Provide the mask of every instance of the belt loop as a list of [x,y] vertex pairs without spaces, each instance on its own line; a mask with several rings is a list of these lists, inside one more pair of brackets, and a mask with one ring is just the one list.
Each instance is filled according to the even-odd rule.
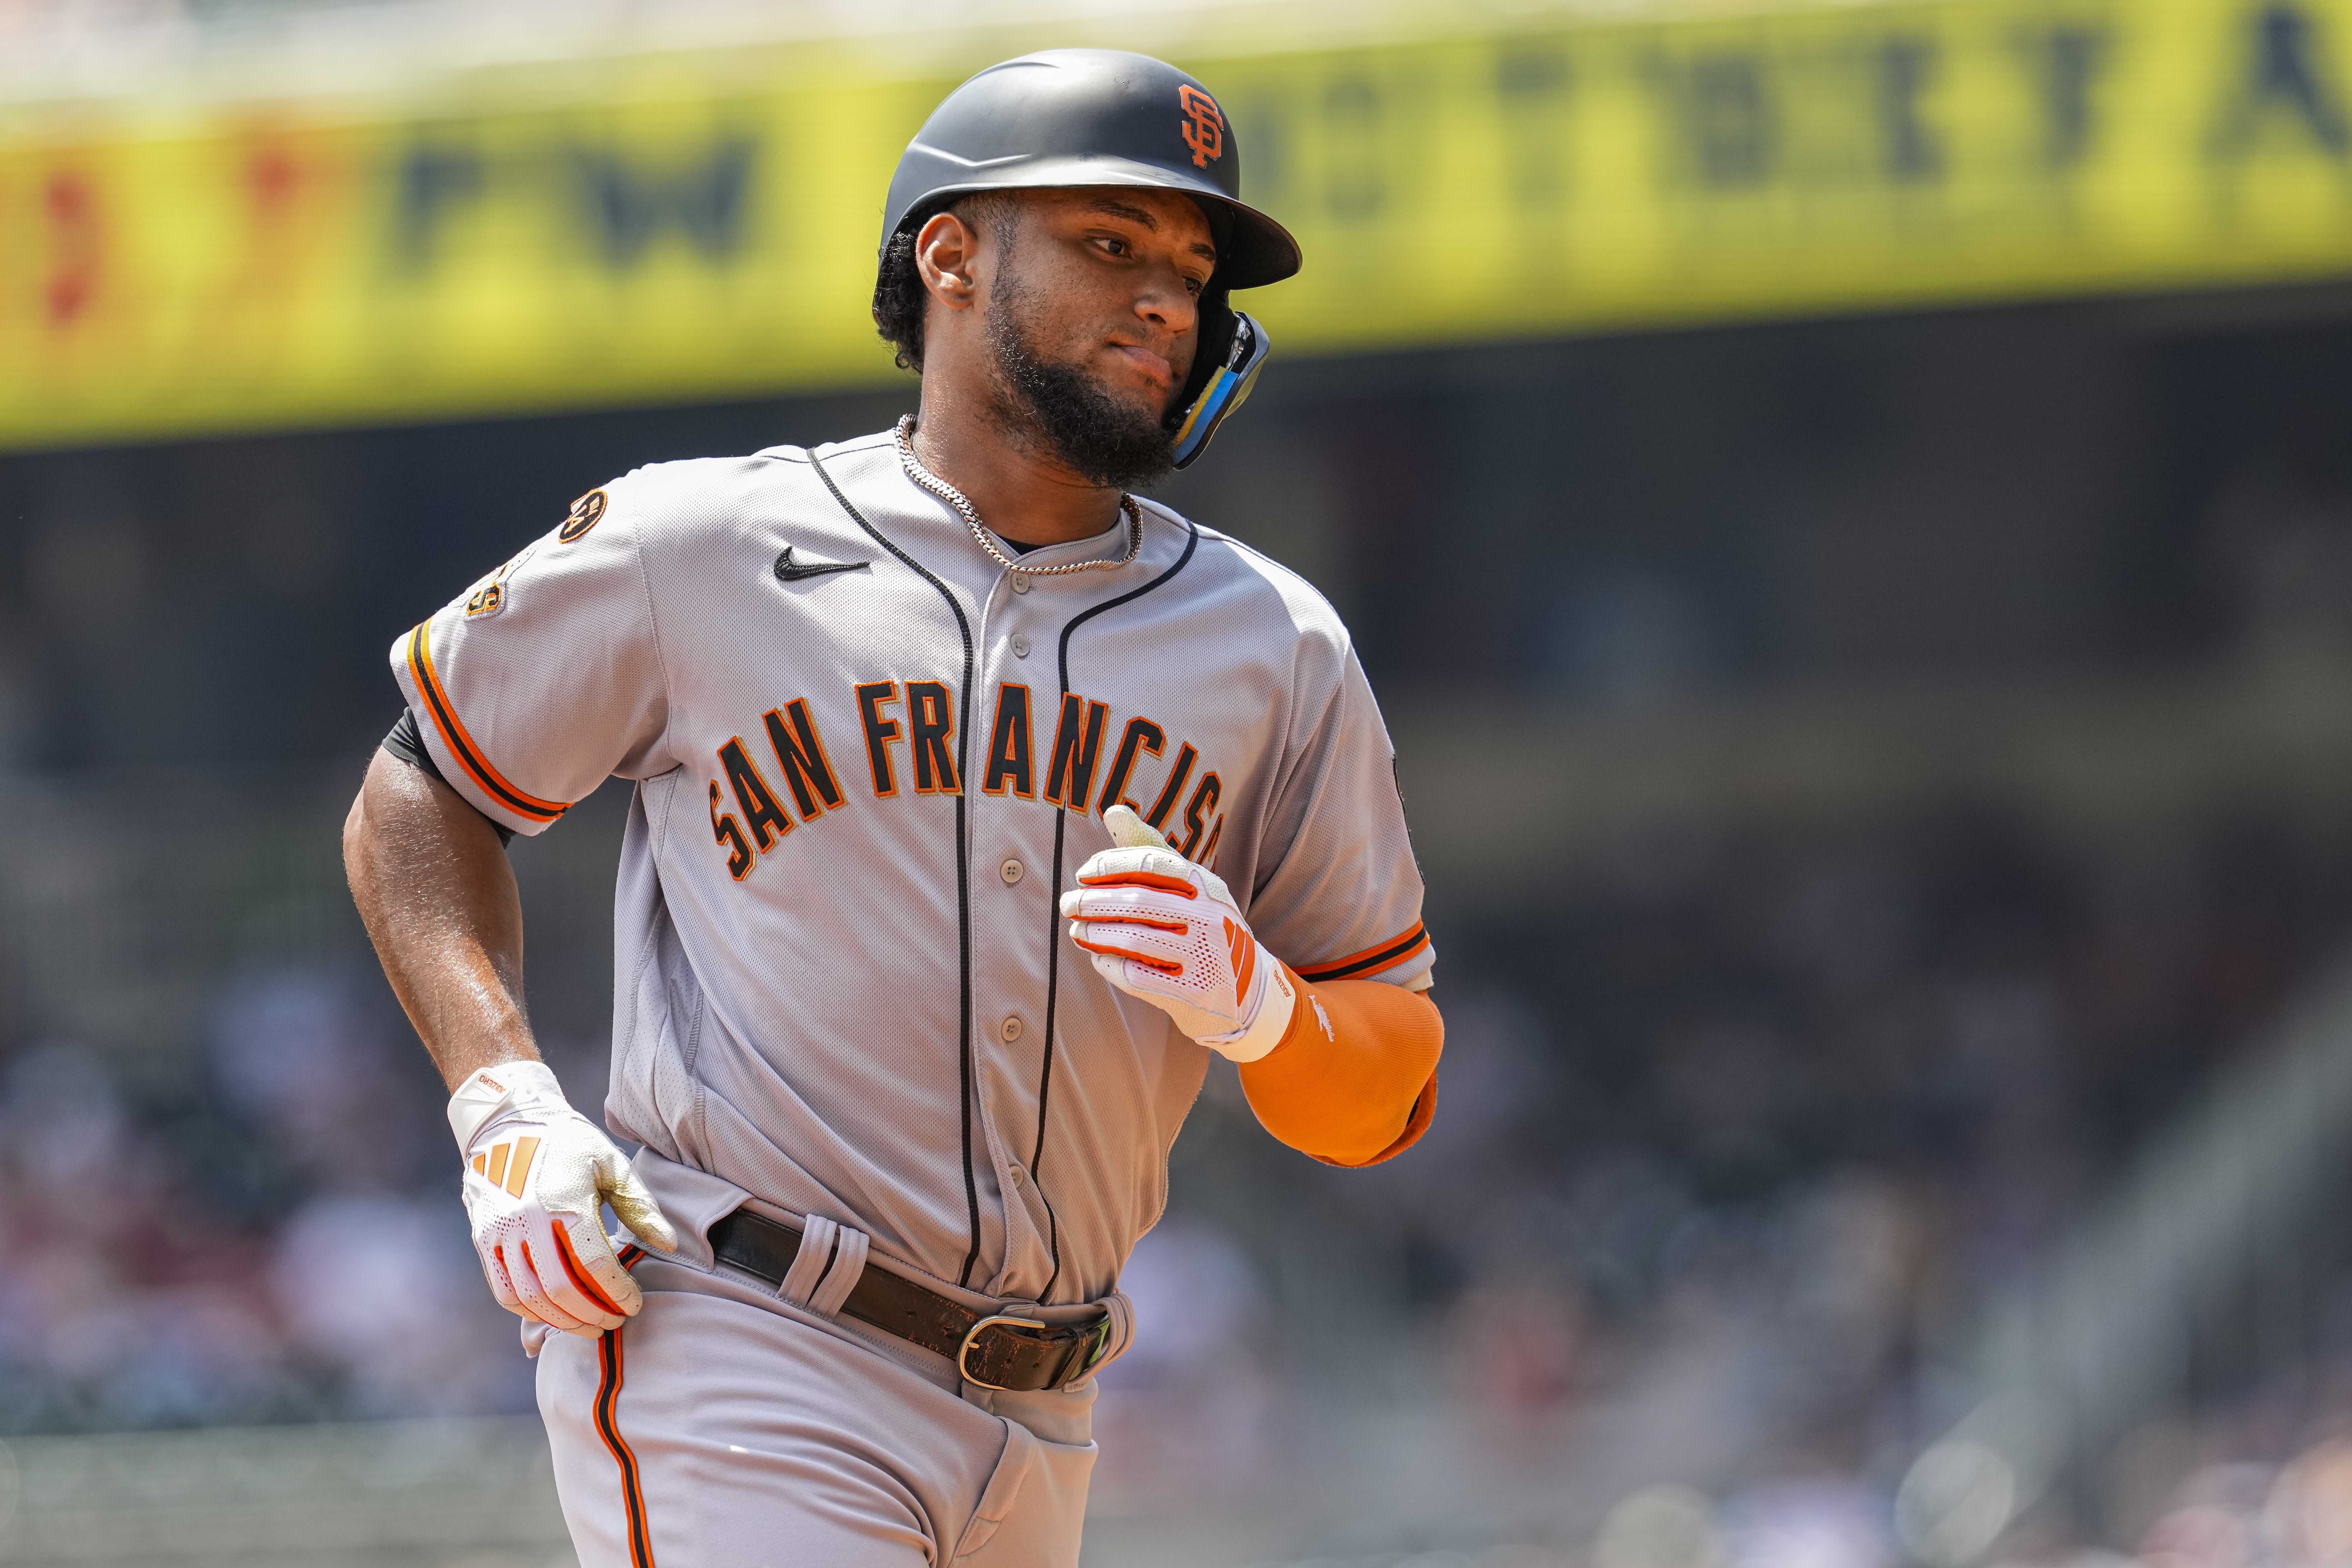
[[1136,1316],[1132,1301],[1115,1288],[1097,1303],[1105,1309],[1107,1316],[1107,1333],[1103,1346],[1089,1366],[1089,1372],[1122,1356],[1133,1344],[1136,1329]]
[[776,1289],[782,1300],[829,1318],[837,1315],[866,1268],[870,1239],[864,1232],[814,1213],[803,1217],[800,1243],[789,1268]]
[[810,1307],[812,1296],[824,1279],[833,1261],[841,1228],[835,1221],[813,1214],[804,1217],[800,1243],[790,1268],[776,1288],[779,1298],[795,1306]]
[[830,1267],[809,1296],[808,1309],[829,1318],[836,1316],[865,1270],[869,1245],[869,1236],[859,1230],[844,1226],[836,1227],[838,1240]]

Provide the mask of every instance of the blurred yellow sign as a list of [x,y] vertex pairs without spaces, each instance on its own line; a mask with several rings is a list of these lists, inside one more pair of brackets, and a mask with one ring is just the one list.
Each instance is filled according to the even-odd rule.
[[[2352,0],[1948,0],[1670,21],[1567,22],[1390,46],[1185,59],[1222,98],[1245,159],[1246,188],[1304,241],[1306,274],[1251,297],[1285,353],[1356,350],[1768,315],[2318,279],[2352,274]],[[727,397],[876,382],[894,374],[866,318],[881,196],[897,153],[952,80],[887,78],[845,49],[779,49],[478,74],[436,88],[429,101],[0,108],[0,446]]]

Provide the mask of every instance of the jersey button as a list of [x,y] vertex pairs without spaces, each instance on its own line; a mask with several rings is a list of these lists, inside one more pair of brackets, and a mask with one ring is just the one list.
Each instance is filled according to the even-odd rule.
[[1025,1026],[1023,1019],[1017,1015],[1005,1016],[1000,1026],[1000,1033],[1003,1039],[1009,1043],[1019,1040],[1023,1036]]
[[1000,875],[1003,882],[1009,886],[1018,884],[1025,874],[1025,868],[1019,859],[1008,858],[1000,865]]
[[1017,595],[1024,595],[1030,592],[1030,583],[1025,575],[1015,575],[1011,584],[1012,591]]
[[1030,651],[1030,641],[1024,636],[1014,636],[1011,641],[1011,649],[1017,658],[1026,658]]
[[1007,1174],[1011,1184],[1017,1187],[1024,1184],[1026,1174],[1023,1167],[1015,1164],[1009,1167]]

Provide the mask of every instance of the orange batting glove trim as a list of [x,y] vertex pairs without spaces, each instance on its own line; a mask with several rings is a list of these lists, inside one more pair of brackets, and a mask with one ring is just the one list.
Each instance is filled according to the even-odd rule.
[[1079,884],[1089,887],[1127,886],[1145,887],[1172,893],[1187,899],[1198,898],[1199,894],[1192,883],[1182,879],[1145,871],[1130,871],[1104,876],[1088,876],[1082,874],[1076,879]]
[[1268,1055],[1240,1068],[1244,1089],[1262,1124],[1278,1140],[1324,1163],[1353,1168],[1391,1159],[1419,1139],[1433,1118],[1437,1068],[1444,1043],[1443,1016],[1426,996],[1379,981],[1339,980],[1311,985],[1299,981],[1300,1003],[1281,1042]]
[[[1084,938],[1073,937],[1076,945],[1087,952],[1127,959],[1171,976],[1181,975],[1184,966],[1180,963],[1161,959],[1122,947],[1092,942]],[[1175,931],[1182,933],[1188,927],[1164,925],[1160,922],[1129,920],[1126,922]]]

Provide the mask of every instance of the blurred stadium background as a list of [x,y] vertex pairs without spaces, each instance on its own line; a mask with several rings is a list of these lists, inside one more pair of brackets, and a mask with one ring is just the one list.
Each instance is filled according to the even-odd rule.
[[[1229,1074],[1214,1077],[1176,1152],[1175,1205],[1131,1267],[1145,1341],[1106,1376],[1090,1566],[1396,1568],[2252,1568],[2352,1555],[2352,4],[2345,0],[1214,4],[1145,10],[1108,0],[898,5],[0,0],[0,1563],[550,1567],[567,1563],[520,1352],[470,1261],[432,1076],[373,965],[341,883],[336,830],[369,751],[396,713],[387,644],[599,481],[642,462],[870,430],[912,403],[864,317],[883,178],[927,106],[971,68],[1073,41],[1169,54],[1220,89],[1247,152],[1250,188],[1306,240],[1308,273],[1262,296],[1282,354],[1210,459],[1163,493],[1307,573],[1347,613],[1392,721],[1439,939],[1451,1038],[1442,1117],[1412,1157],[1365,1174],[1318,1168],[1256,1131]],[[609,789],[561,831],[521,845],[534,1018],[577,1100],[600,1093],[617,811]],[[363,1258],[363,1286],[324,1286],[327,1247]]]

